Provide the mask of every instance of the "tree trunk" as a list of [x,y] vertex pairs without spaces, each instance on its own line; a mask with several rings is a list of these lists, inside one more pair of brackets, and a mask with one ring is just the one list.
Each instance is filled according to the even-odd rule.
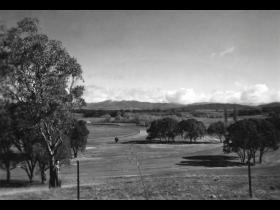
[[244,149],[242,152],[242,162],[244,165],[246,158],[246,154]]
[[46,167],[47,169],[46,164],[42,163],[39,162],[39,166],[41,178],[41,184],[45,184],[47,178],[46,177]]
[[73,148],[73,154],[74,158],[77,158],[78,154],[78,149]]
[[263,154],[260,154],[259,159],[259,163],[262,164],[262,158]]
[[45,184],[46,179],[45,172],[46,171],[41,170],[41,184]]
[[6,170],[6,179],[7,183],[10,183],[11,176],[10,167],[7,167]]
[[262,158],[264,153],[261,149],[260,151],[259,158],[259,163],[262,164]]
[[55,167],[55,159],[54,154],[52,157],[51,155],[50,161],[50,165],[49,174],[50,172],[49,176],[50,174],[49,181],[49,188],[57,188],[58,186],[58,176],[57,171]]
[[241,163],[245,163],[243,161],[243,157],[242,152],[238,151],[237,153],[240,159]]
[[244,153],[241,152],[241,160],[244,165],[245,162],[245,157]]
[[26,165],[23,169],[25,170],[28,176],[30,184],[31,183],[33,183],[34,173],[37,162],[38,161],[30,161],[32,160],[24,162],[26,163]]
[[49,188],[56,188],[60,186],[58,179],[58,172],[56,169],[55,153],[63,141],[61,136],[57,136],[60,137],[54,143],[53,139],[54,140],[50,133],[50,128],[52,128],[53,129],[51,125],[46,122],[43,122],[45,131],[45,133],[41,127],[40,130],[40,131],[45,141],[48,151],[50,157],[49,162]]
[[33,171],[29,176],[28,174],[29,180],[30,181],[28,182],[33,183]]

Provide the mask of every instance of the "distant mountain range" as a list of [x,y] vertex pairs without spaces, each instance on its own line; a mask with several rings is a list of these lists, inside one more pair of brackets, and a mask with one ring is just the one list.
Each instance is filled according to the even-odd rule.
[[235,107],[238,109],[252,109],[268,107],[275,107],[279,106],[280,108],[280,102],[265,104],[257,106],[236,104],[224,103],[197,103],[186,105],[171,103],[152,103],[148,102],[130,101],[114,101],[109,100],[105,101],[96,103],[88,103],[86,108],[84,109],[97,110],[144,110],[159,109],[161,110],[174,109],[195,110],[207,109],[210,110],[218,110],[223,109],[226,107],[228,109],[232,109]]
[[86,109],[114,110],[142,110],[161,109],[169,109],[182,107],[185,106],[180,104],[166,103],[152,103],[148,102],[130,101],[114,101],[109,100],[105,101],[96,103],[88,103]]

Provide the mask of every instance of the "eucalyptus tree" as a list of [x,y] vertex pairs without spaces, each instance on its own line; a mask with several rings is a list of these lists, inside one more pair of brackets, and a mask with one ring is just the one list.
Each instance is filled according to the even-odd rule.
[[275,125],[270,121],[266,119],[253,119],[255,122],[257,126],[258,132],[259,135],[257,136],[259,155],[259,162],[261,165],[263,158],[264,154],[270,151],[274,151],[278,149],[280,141],[279,140],[279,132]]
[[152,140],[156,138],[160,138],[161,141],[160,130],[160,122],[159,120],[155,120],[151,122],[151,124],[147,130],[148,135],[146,139],[151,140]]
[[222,143],[225,137],[226,133],[226,127],[224,123],[220,121],[219,122],[215,122],[211,124],[210,125],[207,130],[207,132],[209,135],[218,137],[221,143]]
[[185,139],[189,139],[191,143],[192,142],[195,141],[199,138],[201,138],[206,134],[206,130],[205,126],[202,122],[195,119],[190,119],[186,120],[183,120],[178,123],[177,130],[177,134],[180,135],[181,135],[181,137]]
[[88,136],[89,134],[89,130],[87,129],[86,122],[82,120],[75,120],[73,124],[74,124],[72,129],[71,129],[69,133],[70,143],[71,147],[73,152],[74,158],[77,158],[78,154],[79,151],[83,152],[86,148]]
[[278,150],[279,139],[279,135],[274,125],[269,121],[265,119],[247,119],[241,120],[233,124],[228,127],[228,132],[226,136],[226,140],[224,142],[224,152],[234,152],[238,154],[241,159],[242,164],[246,161],[254,160],[253,161],[255,165],[256,159],[256,155],[259,151],[259,162],[261,163],[264,154],[269,151]]
[[63,143],[63,136],[69,132],[72,116],[72,110],[85,104],[82,98],[84,87],[78,84],[82,79],[82,70],[80,65],[75,58],[69,54],[60,41],[53,40],[43,33],[40,27],[38,19],[26,18],[17,23],[17,26],[3,31],[0,38],[0,70],[1,80],[0,89],[2,97],[19,106],[24,106],[26,118],[28,122],[29,128],[39,132],[43,139],[49,155],[50,175],[50,187],[57,187],[55,182],[57,174],[55,168],[56,154]]
[[160,119],[156,120],[154,120],[151,124],[151,125],[147,130],[148,135],[147,139],[151,140],[157,138],[161,139],[159,140],[165,139],[163,140],[170,141],[170,140],[174,141],[177,134],[176,131],[178,122],[175,119],[168,117]]
[[243,163],[246,161],[248,165],[248,169],[249,187],[250,196],[252,197],[251,174],[251,163],[252,159],[255,165],[255,159],[257,151],[260,151],[260,162],[265,151],[268,151],[269,148],[274,150],[278,149],[278,140],[276,130],[272,123],[264,119],[246,119],[244,120],[240,120],[233,124],[228,127],[228,133],[225,141],[224,142],[224,152],[236,152],[240,157]]

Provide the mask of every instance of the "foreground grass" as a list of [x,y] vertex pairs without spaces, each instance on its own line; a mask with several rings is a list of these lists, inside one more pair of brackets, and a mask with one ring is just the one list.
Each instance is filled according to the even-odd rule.
[[[163,177],[147,176],[144,179],[146,194],[148,198],[153,200],[157,199],[161,200],[180,199],[188,200],[192,199],[199,200],[214,200],[218,199],[221,200],[228,199],[232,200],[249,199],[248,194],[247,176],[193,176],[189,177],[183,176],[167,176]],[[128,178],[116,178],[107,180],[104,184],[95,185],[81,186],[81,199],[85,199],[94,200],[98,199],[105,200],[110,199],[117,200],[121,199],[130,200],[142,200],[146,199],[144,188],[140,181],[139,177],[132,177]],[[270,200],[271,199],[280,199],[280,176],[259,176],[253,178],[254,199]],[[33,199],[37,200],[72,199],[76,199],[76,187],[72,187],[48,191],[42,191],[1,196],[0,199]]]

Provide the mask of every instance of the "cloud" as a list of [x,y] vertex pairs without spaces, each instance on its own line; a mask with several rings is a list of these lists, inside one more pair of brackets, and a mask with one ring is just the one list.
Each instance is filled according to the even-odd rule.
[[241,92],[237,91],[228,90],[226,91],[216,91],[209,96],[209,102],[230,103],[238,103],[242,102],[240,100]]
[[273,98],[274,93],[264,84],[258,84],[253,86],[245,88],[245,89],[241,94],[241,98],[239,99],[245,103],[249,103],[258,104],[264,102],[270,102]]
[[86,91],[85,92],[84,97],[87,102],[99,102],[107,100],[121,101],[122,100],[133,100],[149,102],[165,102],[164,97],[165,93],[163,90],[157,89],[139,89],[135,88],[129,89],[124,89],[118,88],[110,89],[102,87],[92,85],[86,87]]
[[271,89],[265,84],[257,84],[250,86],[243,86],[239,83],[237,83],[239,88],[238,90],[233,90],[215,91],[209,94],[205,94],[197,93],[192,89],[182,89],[175,91],[167,93],[166,96],[167,102],[180,103],[185,104],[201,102],[231,103],[250,104],[256,105],[264,103],[268,103],[278,101],[280,101],[280,91],[276,91]]
[[227,48],[219,52],[215,52],[211,53],[211,56],[212,58],[217,57],[224,57],[226,55],[233,53],[235,51],[235,47],[233,46],[228,48]]
[[225,55],[233,53],[235,51],[235,47],[234,46],[229,48],[228,48],[218,54],[222,57],[225,56]]
[[228,103],[252,104],[256,105],[264,103],[268,103],[278,101],[280,101],[280,92],[269,88],[266,84],[257,84],[249,86],[245,86],[236,82],[237,90],[229,90],[215,91],[207,94],[203,93],[199,93],[192,89],[187,89],[183,88],[175,90],[149,89],[139,89],[135,88],[129,89],[123,89],[119,88],[113,89],[109,89],[97,86],[90,86],[86,87],[85,97],[84,97],[87,102],[99,102],[107,100],[113,100],[117,101],[124,100],[133,100],[149,102],[163,102],[172,103],[187,104],[203,102]]
[[177,90],[173,91],[169,91],[167,92],[165,97],[167,102],[177,103],[182,104],[188,104],[192,103],[201,102],[207,100],[207,97],[203,94],[198,94],[192,89],[185,89],[184,88]]

